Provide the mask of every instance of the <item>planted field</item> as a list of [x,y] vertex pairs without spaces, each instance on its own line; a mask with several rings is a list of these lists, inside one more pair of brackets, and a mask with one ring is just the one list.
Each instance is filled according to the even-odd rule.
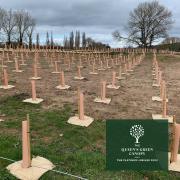
[[[143,171],[142,172],[130,171],[111,172],[106,170],[105,163],[106,150],[105,135],[105,125],[106,119],[151,119],[153,113],[161,113],[161,103],[150,100],[154,94],[159,94],[159,90],[152,87],[153,82],[152,75],[152,53],[145,56],[141,54],[130,54],[129,58],[123,55],[117,55],[111,56],[101,55],[97,58],[94,54],[88,59],[89,56],[82,54],[79,56],[62,56],[58,58],[55,53],[51,53],[46,56],[42,53],[35,54],[29,52],[27,56],[23,55],[26,66],[21,64],[20,53],[17,57],[9,53],[9,57],[13,62],[8,62],[5,56],[3,60],[3,65],[7,65],[6,69],[8,73],[9,84],[14,85],[14,88],[6,90],[0,88],[0,112],[2,121],[0,123],[0,156],[17,161],[22,160],[22,121],[26,119],[26,115],[29,114],[30,120],[31,155],[44,157],[51,161],[55,166],[54,170],[65,172],[81,177],[89,179],[120,179],[178,179],[179,174],[159,171],[155,172]],[[166,80],[167,94],[169,100],[168,105],[168,114],[176,115],[177,123],[180,116],[178,111],[179,105],[178,100],[180,85],[178,78],[180,73],[178,70],[180,66],[179,56],[161,55],[157,55],[157,60],[163,72],[163,76]],[[95,119],[87,128],[70,124],[67,122],[70,117],[78,113],[78,88],[84,93],[84,114]],[[117,77],[121,66],[123,80],[116,79],[115,83],[120,89],[112,89],[106,88],[106,97],[111,98],[110,104],[106,104],[94,102],[95,97],[101,97],[101,85],[100,83],[103,79],[107,84],[112,84],[112,72],[116,72]],[[34,62],[38,67],[37,69],[40,80],[35,80],[37,97],[45,100],[39,104],[29,104],[22,101],[32,97],[30,79],[33,75],[33,66]],[[16,179],[5,169],[11,162],[4,159],[0,159],[0,176],[3,179]],[[60,174],[60,172],[49,171],[40,178],[43,179],[76,179],[76,177]],[[66,90],[62,90],[55,88],[61,83],[60,79],[61,73],[51,73],[56,70],[55,64],[56,60],[58,63],[58,71],[64,71],[65,84],[71,87]],[[25,71],[19,73],[11,71],[15,68],[14,58],[18,60],[19,68]],[[81,75],[85,78],[82,80],[77,80],[73,77],[79,75],[77,66],[81,66]],[[95,71],[99,73],[95,75],[89,74],[92,70],[95,63]],[[109,64],[111,68],[107,68],[107,60]],[[141,63],[137,60],[142,57]],[[103,67],[106,70],[97,70]]]

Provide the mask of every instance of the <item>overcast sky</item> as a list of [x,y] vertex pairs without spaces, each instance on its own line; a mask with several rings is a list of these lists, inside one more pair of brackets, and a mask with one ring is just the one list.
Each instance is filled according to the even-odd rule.
[[[114,41],[111,34],[115,30],[120,30],[121,34],[126,35],[126,29],[124,28],[127,22],[129,13],[131,11],[140,3],[138,2],[145,2],[142,0],[0,0],[0,5],[2,8],[9,9],[11,8],[15,10],[24,9],[30,12],[32,16],[36,19],[37,24],[36,31],[40,33],[40,37],[44,40],[46,31],[53,31],[55,41],[62,43],[64,35],[68,35],[70,31],[74,30],[79,30],[82,32],[86,32],[87,36],[92,37],[94,40],[109,44],[114,47],[117,47],[121,45],[120,43]],[[180,22],[180,0],[159,0],[159,2],[167,7],[171,10],[173,14],[173,18],[175,22],[171,31],[170,32],[170,36],[179,36]]]

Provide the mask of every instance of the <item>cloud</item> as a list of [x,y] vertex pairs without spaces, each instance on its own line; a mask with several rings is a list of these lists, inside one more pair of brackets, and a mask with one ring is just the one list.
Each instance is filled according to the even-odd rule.
[[[126,34],[126,29],[123,27],[127,24],[129,12],[133,10],[137,6],[139,2],[145,2],[142,0],[104,0],[41,0],[18,0],[14,1],[10,0],[1,0],[1,7],[8,9],[10,8],[15,9],[25,9],[30,12],[37,22],[37,26],[36,30],[43,36],[45,35],[46,31],[53,31],[54,35],[59,39],[62,39],[63,36],[73,30],[77,30],[84,31],[90,36],[96,40],[104,42],[114,46],[118,46],[117,42],[114,42],[111,36],[112,32],[117,29],[121,31],[123,35]],[[177,0],[167,1],[169,0],[161,0],[160,3],[168,7],[173,13],[175,21],[174,27],[170,32],[172,36],[179,36],[179,28],[180,21],[178,17],[180,16],[180,10],[179,1]]]

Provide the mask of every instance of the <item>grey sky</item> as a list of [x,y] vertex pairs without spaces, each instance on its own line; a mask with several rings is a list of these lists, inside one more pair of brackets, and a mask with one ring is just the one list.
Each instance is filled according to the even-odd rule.
[[[86,31],[87,35],[93,38],[97,41],[101,41],[105,43],[108,43],[113,46],[120,46],[117,42],[113,41],[111,34],[114,30],[118,29],[122,34],[126,34],[126,30],[124,27],[127,23],[129,12],[137,6],[139,2],[145,2],[141,0],[0,0],[0,7],[8,9],[24,9],[28,10],[31,14],[37,21],[37,26],[36,31],[40,33],[40,36],[44,37],[46,32],[52,30],[56,41],[62,42],[63,36],[73,30]],[[173,27],[170,33],[171,36],[179,36],[180,22],[180,0],[159,0],[159,2],[167,7],[172,11],[175,22]]]

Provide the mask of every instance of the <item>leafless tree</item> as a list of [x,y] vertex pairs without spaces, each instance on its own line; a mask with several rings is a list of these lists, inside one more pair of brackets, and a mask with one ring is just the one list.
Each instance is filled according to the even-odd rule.
[[29,26],[26,31],[26,36],[27,34],[29,47],[31,50],[32,46],[33,38],[33,33],[35,28],[36,22],[35,24],[35,19],[31,18],[30,20],[29,18]]
[[49,37],[49,33],[47,31],[46,36],[46,46],[49,47],[50,43]]
[[12,40],[12,37],[15,33],[15,28],[16,24],[14,16],[14,12],[11,9],[8,11],[3,10],[2,14],[3,12],[2,26],[1,26],[3,31],[6,38],[7,44],[10,45]]
[[23,37],[24,39],[25,34],[29,27],[31,23],[31,17],[29,13],[23,10],[19,10],[21,11],[16,11],[15,13],[15,17],[16,27],[18,38],[19,45],[22,46],[23,42]]
[[39,33],[37,33],[36,36],[36,47],[39,48],[40,44],[40,40]]
[[4,19],[4,15],[5,11],[4,9],[0,8],[0,30],[1,32],[2,24]]
[[4,17],[4,9],[0,8],[0,40],[2,37],[2,25]]
[[129,19],[127,27],[128,33],[129,31],[128,37],[122,37],[118,31],[113,32],[113,36],[116,40],[120,41],[121,40],[127,40],[127,41],[137,45],[145,48],[150,47],[152,46],[153,42],[154,42],[160,38],[164,38],[167,37],[168,30],[170,29],[172,24],[173,24],[172,15],[171,11],[170,11],[165,7],[162,5],[160,5],[158,1],[151,1],[153,2],[148,2],[140,3],[137,8],[135,8],[131,13],[130,11]]
[[86,43],[87,47],[92,47],[94,42],[94,40],[92,38],[88,37],[86,39]]
[[70,34],[69,39],[70,48],[73,49],[74,45],[74,35],[73,30]]
[[85,48],[86,46],[86,34],[87,33],[83,32],[82,37],[82,47]]
[[78,48],[80,47],[80,31],[76,31],[75,36],[75,47]]
[[53,32],[51,32],[51,42],[50,40],[51,49],[54,45]]
[[67,37],[65,35],[64,37],[63,44],[65,49],[66,49],[70,47],[70,43]]

